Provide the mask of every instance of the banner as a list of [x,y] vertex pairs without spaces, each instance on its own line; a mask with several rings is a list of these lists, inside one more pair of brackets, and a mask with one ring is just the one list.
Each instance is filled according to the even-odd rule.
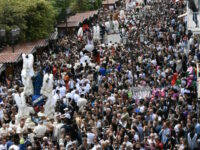
[[146,87],[134,87],[132,88],[133,98],[136,99],[143,99],[149,97],[151,97],[151,88],[148,86],[144,86]]

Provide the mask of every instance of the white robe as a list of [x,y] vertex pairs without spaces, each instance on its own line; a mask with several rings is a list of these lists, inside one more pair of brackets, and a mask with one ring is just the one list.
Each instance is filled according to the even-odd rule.
[[43,84],[41,90],[41,94],[42,94],[47,97],[48,97],[52,94],[53,88],[53,82],[54,84],[53,78],[53,74],[48,75],[50,74],[45,74],[43,78]]

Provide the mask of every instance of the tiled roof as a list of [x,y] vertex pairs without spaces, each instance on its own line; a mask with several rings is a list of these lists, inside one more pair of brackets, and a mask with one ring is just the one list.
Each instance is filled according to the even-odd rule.
[[18,62],[19,58],[20,60],[21,54],[22,53],[0,53],[0,62],[1,64],[8,63],[13,63]]
[[77,13],[76,15],[72,16],[68,19],[68,24],[67,22],[68,27],[77,26],[80,24],[78,23],[82,23],[85,19],[89,19],[89,18],[94,16],[94,15],[98,13],[98,11],[96,10],[94,11],[89,11],[81,13]]
[[[89,18],[94,16],[94,15],[98,13],[98,11],[96,10],[94,11],[89,11],[81,13],[78,13],[73,16],[70,16],[67,20],[67,27],[75,27],[80,26],[78,25],[84,21],[84,20],[89,19]],[[64,28],[66,27],[66,23],[64,22],[63,22],[57,25],[59,26],[56,26],[60,28]]]
[[23,43],[16,45],[15,44],[14,50],[14,54],[13,51],[12,47],[6,47],[0,51],[0,63],[13,63],[17,62],[20,57],[22,53],[28,54],[33,53],[36,48],[43,47],[47,46],[48,44],[47,40],[45,39],[41,39],[43,40],[39,40],[32,42]]

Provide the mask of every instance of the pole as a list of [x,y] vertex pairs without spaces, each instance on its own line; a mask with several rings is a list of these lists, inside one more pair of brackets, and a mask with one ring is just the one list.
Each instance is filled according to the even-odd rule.
[[198,61],[196,65],[197,67],[197,106],[196,110],[197,112],[197,121],[199,121],[199,102],[200,94],[199,96],[200,93],[199,92],[200,88],[199,90],[200,86],[199,88],[200,81],[199,74],[199,66]]
[[14,47],[14,39],[12,39],[12,48],[13,54],[15,52]]
[[14,54],[14,45],[12,45],[12,50]]

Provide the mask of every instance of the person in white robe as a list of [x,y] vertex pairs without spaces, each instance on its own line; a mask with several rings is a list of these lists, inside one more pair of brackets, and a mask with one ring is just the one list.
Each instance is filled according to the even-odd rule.
[[24,91],[25,95],[27,95],[28,96],[33,94],[33,89],[32,78],[34,75],[35,74],[33,68],[34,58],[32,54],[27,54],[29,55],[23,54],[22,53],[23,63],[23,68],[21,72],[22,82],[24,86]]

